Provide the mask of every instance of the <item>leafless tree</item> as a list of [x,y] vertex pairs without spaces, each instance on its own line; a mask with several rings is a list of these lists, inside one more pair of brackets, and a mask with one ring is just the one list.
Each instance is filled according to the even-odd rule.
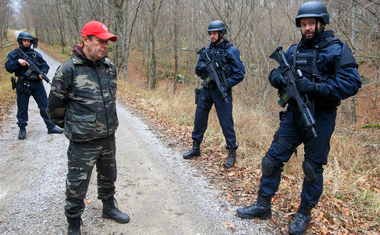
[[[120,76],[126,78],[128,65],[131,59],[141,67],[141,81],[153,90],[159,79],[174,78],[173,89],[176,89],[177,73],[183,74],[186,78],[185,82],[193,83],[198,81],[194,73],[194,67],[198,58],[196,51],[209,44],[207,29],[209,23],[214,20],[221,20],[225,22],[228,31],[226,37],[239,49],[246,68],[246,77],[241,85],[235,88],[235,93],[245,101],[246,105],[267,108],[269,112],[276,103],[276,93],[267,80],[268,73],[278,65],[268,57],[280,44],[286,49],[291,45],[298,42],[301,37],[299,30],[295,25],[295,17],[299,8],[306,0],[197,0],[191,1],[169,0],[46,0],[21,0],[20,21],[25,29],[34,30],[42,42],[61,46],[63,51],[68,51],[72,44],[80,42],[80,31],[84,24],[90,20],[98,20],[104,22],[120,39],[110,46],[111,51],[110,55],[117,66]],[[327,5],[331,20],[328,29],[333,29],[337,37],[349,44],[360,66],[359,71],[363,79],[364,92],[342,105],[341,113],[354,123],[358,100],[368,99],[377,110],[380,67],[379,57],[380,23],[380,0],[321,0]],[[7,6],[9,0],[1,0],[2,6]],[[9,12],[2,7],[2,12]],[[2,25],[10,23],[1,22]],[[134,56],[130,58],[131,51]]]
[[10,0],[0,0],[0,17],[1,15],[3,20],[0,23],[0,47],[4,46],[3,45],[3,41],[7,36],[8,28],[11,17],[12,19],[13,10],[10,6]]

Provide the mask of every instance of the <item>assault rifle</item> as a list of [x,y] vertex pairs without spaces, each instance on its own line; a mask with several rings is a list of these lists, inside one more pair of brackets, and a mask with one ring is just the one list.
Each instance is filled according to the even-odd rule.
[[281,107],[285,107],[291,97],[296,100],[299,110],[301,113],[303,121],[307,128],[312,131],[314,137],[317,137],[317,134],[314,128],[315,122],[313,115],[312,115],[308,106],[310,105],[307,95],[303,94],[300,94],[296,86],[296,80],[302,78],[303,76],[301,71],[293,66],[290,66],[286,60],[284,53],[280,45],[269,57],[276,60],[280,65],[282,69],[282,75],[287,82],[283,87],[285,91],[285,94],[283,94],[278,102]]
[[199,54],[205,61],[207,68],[209,72],[208,76],[202,84],[204,87],[212,81],[214,81],[216,84],[218,92],[222,97],[222,101],[225,103],[228,103],[227,96],[227,92],[226,83],[225,79],[223,79],[223,83],[221,80],[214,64],[209,57],[205,49],[205,46],[196,53]]
[[26,54],[19,48],[18,49],[18,50],[21,54],[24,60],[29,64],[29,68],[25,73],[26,76],[28,76],[33,72],[35,72],[41,75],[44,80],[51,85],[50,79],[44,74]]

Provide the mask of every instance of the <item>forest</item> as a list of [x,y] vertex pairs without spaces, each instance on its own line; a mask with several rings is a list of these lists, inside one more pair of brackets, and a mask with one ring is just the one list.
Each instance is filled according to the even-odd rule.
[[[9,29],[27,31],[38,37],[42,47],[50,48],[62,62],[70,57],[72,45],[81,42],[81,29],[88,21],[95,20],[102,21],[119,40],[110,44],[108,55],[117,67],[120,86],[118,92],[123,101],[132,105],[151,120],[167,131],[166,135],[174,136],[173,144],[189,147],[194,114],[194,88],[200,87],[201,80],[193,72],[198,59],[197,51],[210,43],[207,31],[208,24],[215,20],[222,20],[227,28],[226,38],[239,48],[246,72],[244,81],[234,88],[234,116],[239,145],[239,164],[232,172],[223,170],[221,157],[225,154],[223,137],[215,113],[212,115],[205,141],[205,148],[208,156],[197,162],[211,178],[226,183],[223,196],[230,202],[237,205],[248,205],[257,188],[261,159],[270,144],[278,124],[278,113],[281,109],[278,104],[277,90],[270,85],[266,76],[278,64],[268,56],[281,44],[285,50],[291,45],[299,42],[301,35],[295,24],[295,17],[300,6],[306,1],[300,0],[129,0],[0,0],[0,13],[3,19],[0,23],[0,47],[9,50],[16,46],[15,41],[9,41]],[[338,110],[337,125],[332,141],[329,162],[325,170],[325,189],[319,211],[311,232],[315,234],[378,234],[380,230],[380,194],[379,123],[380,111],[378,98],[380,81],[380,0],[323,0],[329,11],[330,23],[326,28],[334,31],[335,35],[349,45],[359,65],[359,73],[363,83],[360,92],[355,96],[343,101]],[[289,219],[286,213],[296,211],[302,178],[301,159],[298,157],[288,163],[284,172],[285,190],[277,199],[278,219],[281,227]],[[206,166],[221,170],[224,174],[213,173]],[[285,197],[292,202],[287,206],[282,206]]]

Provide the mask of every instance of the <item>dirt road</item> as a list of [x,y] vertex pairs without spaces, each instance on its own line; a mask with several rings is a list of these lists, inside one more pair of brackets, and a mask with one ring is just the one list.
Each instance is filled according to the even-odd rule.
[[[86,207],[83,217],[82,234],[183,234],[195,235],[212,234],[268,234],[265,228],[265,222],[254,220],[241,220],[235,216],[236,209],[217,196],[219,192],[187,161],[182,158],[182,154],[170,149],[149,130],[148,126],[139,120],[128,107],[124,107],[120,101],[117,106],[120,125],[116,133],[118,178],[116,184],[117,196],[119,208],[130,215],[131,221],[127,224],[118,224],[110,220],[102,220],[101,215],[102,203],[97,199],[96,172],[94,168],[86,202]],[[26,140],[17,140],[18,131],[15,107],[12,113],[0,127],[0,234],[67,234],[67,225],[63,209],[65,202],[65,178],[67,171],[67,163],[66,154],[68,142],[64,135],[49,135],[32,97],[29,106],[29,118]],[[59,63],[39,50],[50,66],[48,77],[52,79],[55,71]],[[50,88],[45,82],[47,94]]]

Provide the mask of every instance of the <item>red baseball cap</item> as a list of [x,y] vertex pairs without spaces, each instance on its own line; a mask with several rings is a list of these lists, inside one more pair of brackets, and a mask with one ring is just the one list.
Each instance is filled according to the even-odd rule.
[[105,40],[109,39],[110,41],[115,42],[117,41],[117,36],[114,35],[110,33],[109,32],[106,26],[102,23],[98,21],[90,21],[83,27],[82,32],[82,38],[84,35],[88,36],[93,35],[101,39]]

